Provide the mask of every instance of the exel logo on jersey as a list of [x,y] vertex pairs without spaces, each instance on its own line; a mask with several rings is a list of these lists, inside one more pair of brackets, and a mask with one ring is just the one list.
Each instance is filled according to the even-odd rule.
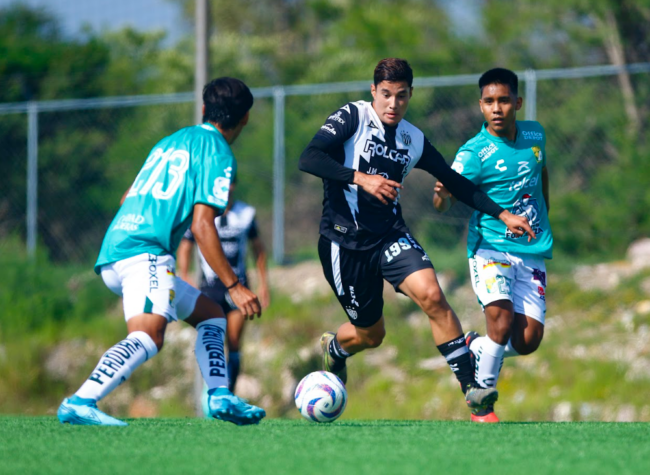
[[412,158],[404,151],[400,151],[391,149],[384,143],[378,143],[369,138],[364,145],[364,153],[369,153],[369,158],[379,156],[390,159],[391,161],[408,166]]

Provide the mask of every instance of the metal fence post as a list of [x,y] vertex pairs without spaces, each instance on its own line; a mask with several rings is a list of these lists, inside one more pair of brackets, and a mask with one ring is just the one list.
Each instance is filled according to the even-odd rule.
[[273,88],[274,106],[274,139],[273,206],[273,257],[276,264],[282,264],[284,261],[284,218],[285,164],[285,91],[283,87],[280,86]]
[[27,209],[26,218],[27,240],[27,252],[30,259],[35,257],[37,242],[37,225],[38,203],[38,104],[35,102],[29,102],[27,110],[28,116],[27,151]]
[[537,91],[537,75],[535,69],[527,69],[525,72],[526,101],[525,106],[526,113],[525,114],[525,119],[533,121],[536,120],[536,113]]

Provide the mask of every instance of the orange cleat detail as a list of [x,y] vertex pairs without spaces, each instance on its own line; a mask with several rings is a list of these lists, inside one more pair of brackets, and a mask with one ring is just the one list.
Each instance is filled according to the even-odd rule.
[[481,411],[480,415],[478,414],[471,414],[471,422],[484,423],[497,423],[501,422],[493,410],[491,411]]

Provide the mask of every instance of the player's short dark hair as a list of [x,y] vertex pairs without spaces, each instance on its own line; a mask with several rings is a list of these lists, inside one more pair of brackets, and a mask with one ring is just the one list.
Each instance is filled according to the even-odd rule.
[[374,83],[375,87],[383,81],[394,82],[407,82],[408,86],[412,88],[413,76],[413,71],[409,64],[406,60],[398,58],[387,58],[381,60],[377,65],[374,71]]
[[484,87],[491,84],[495,84],[508,85],[511,92],[516,96],[518,96],[518,77],[513,71],[503,68],[494,68],[484,73],[480,78],[478,84],[482,95]]
[[234,128],[252,107],[254,101],[252,93],[245,83],[238,79],[227,77],[222,77],[213,80],[203,87],[203,103],[205,107],[203,122],[209,121],[218,124],[225,130]]

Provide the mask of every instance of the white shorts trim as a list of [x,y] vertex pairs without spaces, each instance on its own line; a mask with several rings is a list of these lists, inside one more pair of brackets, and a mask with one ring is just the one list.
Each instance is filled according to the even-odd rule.
[[135,316],[144,313],[151,313],[163,316],[170,322],[178,319],[185,320],[193,311],[201,291],[191,286],[175,275],[175,258],[170,255],[157,256],[152,254],[142,254],[133,257],[102,266],[101,275],[108,288],[115,293],[123,298],[124,317],[126,321]]
[[473,258],[469,258],[469,263],[472,286],[483,308],[487,305],[499,300],[509,300],[513,303],[515,312],[523,314],[544,324],[546,311],[546,273],[545,262],[543,258],[524,254],[516,254],[484,249],[479,249]]

